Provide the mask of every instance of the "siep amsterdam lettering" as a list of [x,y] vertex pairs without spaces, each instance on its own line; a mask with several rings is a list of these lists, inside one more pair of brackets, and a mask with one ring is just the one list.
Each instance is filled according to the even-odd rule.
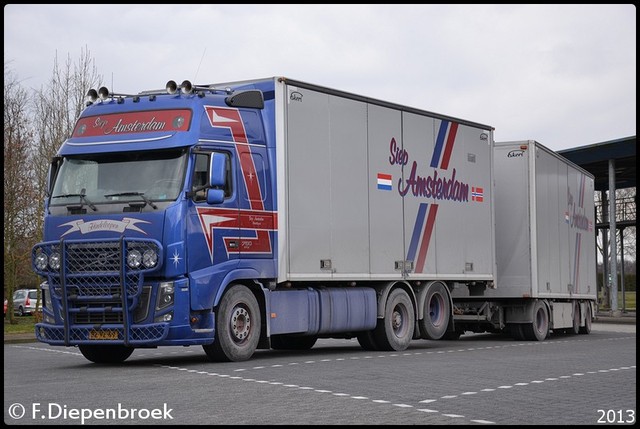
[[565,218],[565,222],[569,225],[570,229],[575,231],[575,238],[574,243],[571,279],[574,286],[574,292],[579,293],[581,288],[580,269],[582,245],[582,239],[583,233],[590,232],[593,230],[593,223],[586,215],[585,202],[586,180],[586,176],[580,175],[578,178],[578,194],[577,199],[572,193],[569,187],[567,189],[567,209],[564,214]]
[[[397,188],[400,196],[413,195],[414,197],[431,198],[437,200],[449,200],[466,203],[469,199],[469,185],[456,178],[456,168],[452,169],[451,174],[439,173],[438,168],[447,170],[455,139],[455,132],[456,127],[450,131],[445,143],[444,134],[441,128],[430,164],[434,171],[425,176],[419,174],[419,165],[417,160],[412,161],[409,174],[406,178],[400,177],[397,182]],[[410,156],[407,150],[399,147],[396,140],[392,138],[390,142],[390,152],[389,161],[390,165],[409,166]]]
[[[470,185],[456,178],[456,168],[449,170],[450,162],[456,139],[458,124],[454,122],[443,120],[440,125],[433,152],[423,165],[416,159],[412,159],[410,153],[399,145],[395,138],[391,138],[389,145],[389,156],[388,161],[390,166],[398,166],[406,171],[406,177],[401,174],[397,182],[397,191],[402,198],[409,196],[430,200],[419,204],[413,229],[411,233],[409,246],[407,250],[406,260],[414,262],[413,267],[415,273],[424,273],[430,241],[433,233],[440,201],[448,201],[468,203],[470,194]],[[377,176],[378,190],[393,190],[393,176],[387,172],[380,172]],[[472,201],[483,203],[483,187],[474,187],[471,190]],[[428,170],[427,174],[421,173]]]

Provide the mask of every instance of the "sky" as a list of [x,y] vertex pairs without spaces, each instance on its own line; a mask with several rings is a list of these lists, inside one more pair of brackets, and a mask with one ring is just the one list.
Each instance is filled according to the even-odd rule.
[[120,94],[163,88],[168,80],[190,80],[195,84],[208,84],[280,76],[416,108],[494,127],[494,141],[535,140],[556,151],[630,137],[636,134],[636,7],[632,4],[588,5],[418,5],[386,4],[380,5],[180,4],[166,5],[108,4],[78,5],[10,4],[4,7],[4,68],[10,70],[26,89],[41,89],[51,77],[55,59],[78,61],[83,50],[88,51],[107,88]]

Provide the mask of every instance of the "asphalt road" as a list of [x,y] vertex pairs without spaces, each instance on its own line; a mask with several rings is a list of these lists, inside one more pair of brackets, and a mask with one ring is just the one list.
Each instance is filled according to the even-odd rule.
[[530,425],[630,424],[636,421],[636,325],[594,324],[590,335],[555,335],[543,342],[516,341],[506,336],[487,334],[468,334],[455,341],[416,341],[404,352],[368,352],[361,349],[356,340],[319,340],[312,350],[301,352],[259,351],[248,362],[228,363],[209,363],[201,347],[139,349],[121,366],[102,366],[89,363],[76,348],[53,347],[42,343],[4,344],[4,424],[163,424],[330,425],[416,425],[420,424],[465,425],[479,424]]

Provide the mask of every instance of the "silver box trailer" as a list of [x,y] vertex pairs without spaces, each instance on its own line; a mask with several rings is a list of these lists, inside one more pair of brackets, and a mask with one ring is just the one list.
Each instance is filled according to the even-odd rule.
[[481,313],[497,330],[510,324],[515,337],[521,337],[521,329],[540,322],[539,330],[544,329],[544,321],[537,320],[546,307],[549,329],[590,330],[591,317],[594,313],[597,292],[594,220],[594,176],[536,141],[516,141],[512,142],[496,142],[494,147],[497,278],[496,288],[455,287],[453,291],[454,303],[466,313],[456,316],[459,330],[466,327],[472,330]]
[[496,272],[494,246],[492,195],[492,161],[493,131],[492,127],[364,97],[307,84],[297,83],[277,87],[285,110],[276,109],[278,165],[279,281],[386,281],[393,280],[494,281]]

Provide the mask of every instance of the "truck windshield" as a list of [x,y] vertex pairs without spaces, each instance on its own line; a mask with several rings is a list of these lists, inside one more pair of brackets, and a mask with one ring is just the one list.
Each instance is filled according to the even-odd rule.
[[93,204],[118,203],[140,200],[140,195],[144,196],[144,201],[173,201],[178,197],[183,185],[188,153],[181,148],[171,150],[92,154],[75,155],[64,157],[56,178],[51,198],[51,206],[77,204],[80,198]]

